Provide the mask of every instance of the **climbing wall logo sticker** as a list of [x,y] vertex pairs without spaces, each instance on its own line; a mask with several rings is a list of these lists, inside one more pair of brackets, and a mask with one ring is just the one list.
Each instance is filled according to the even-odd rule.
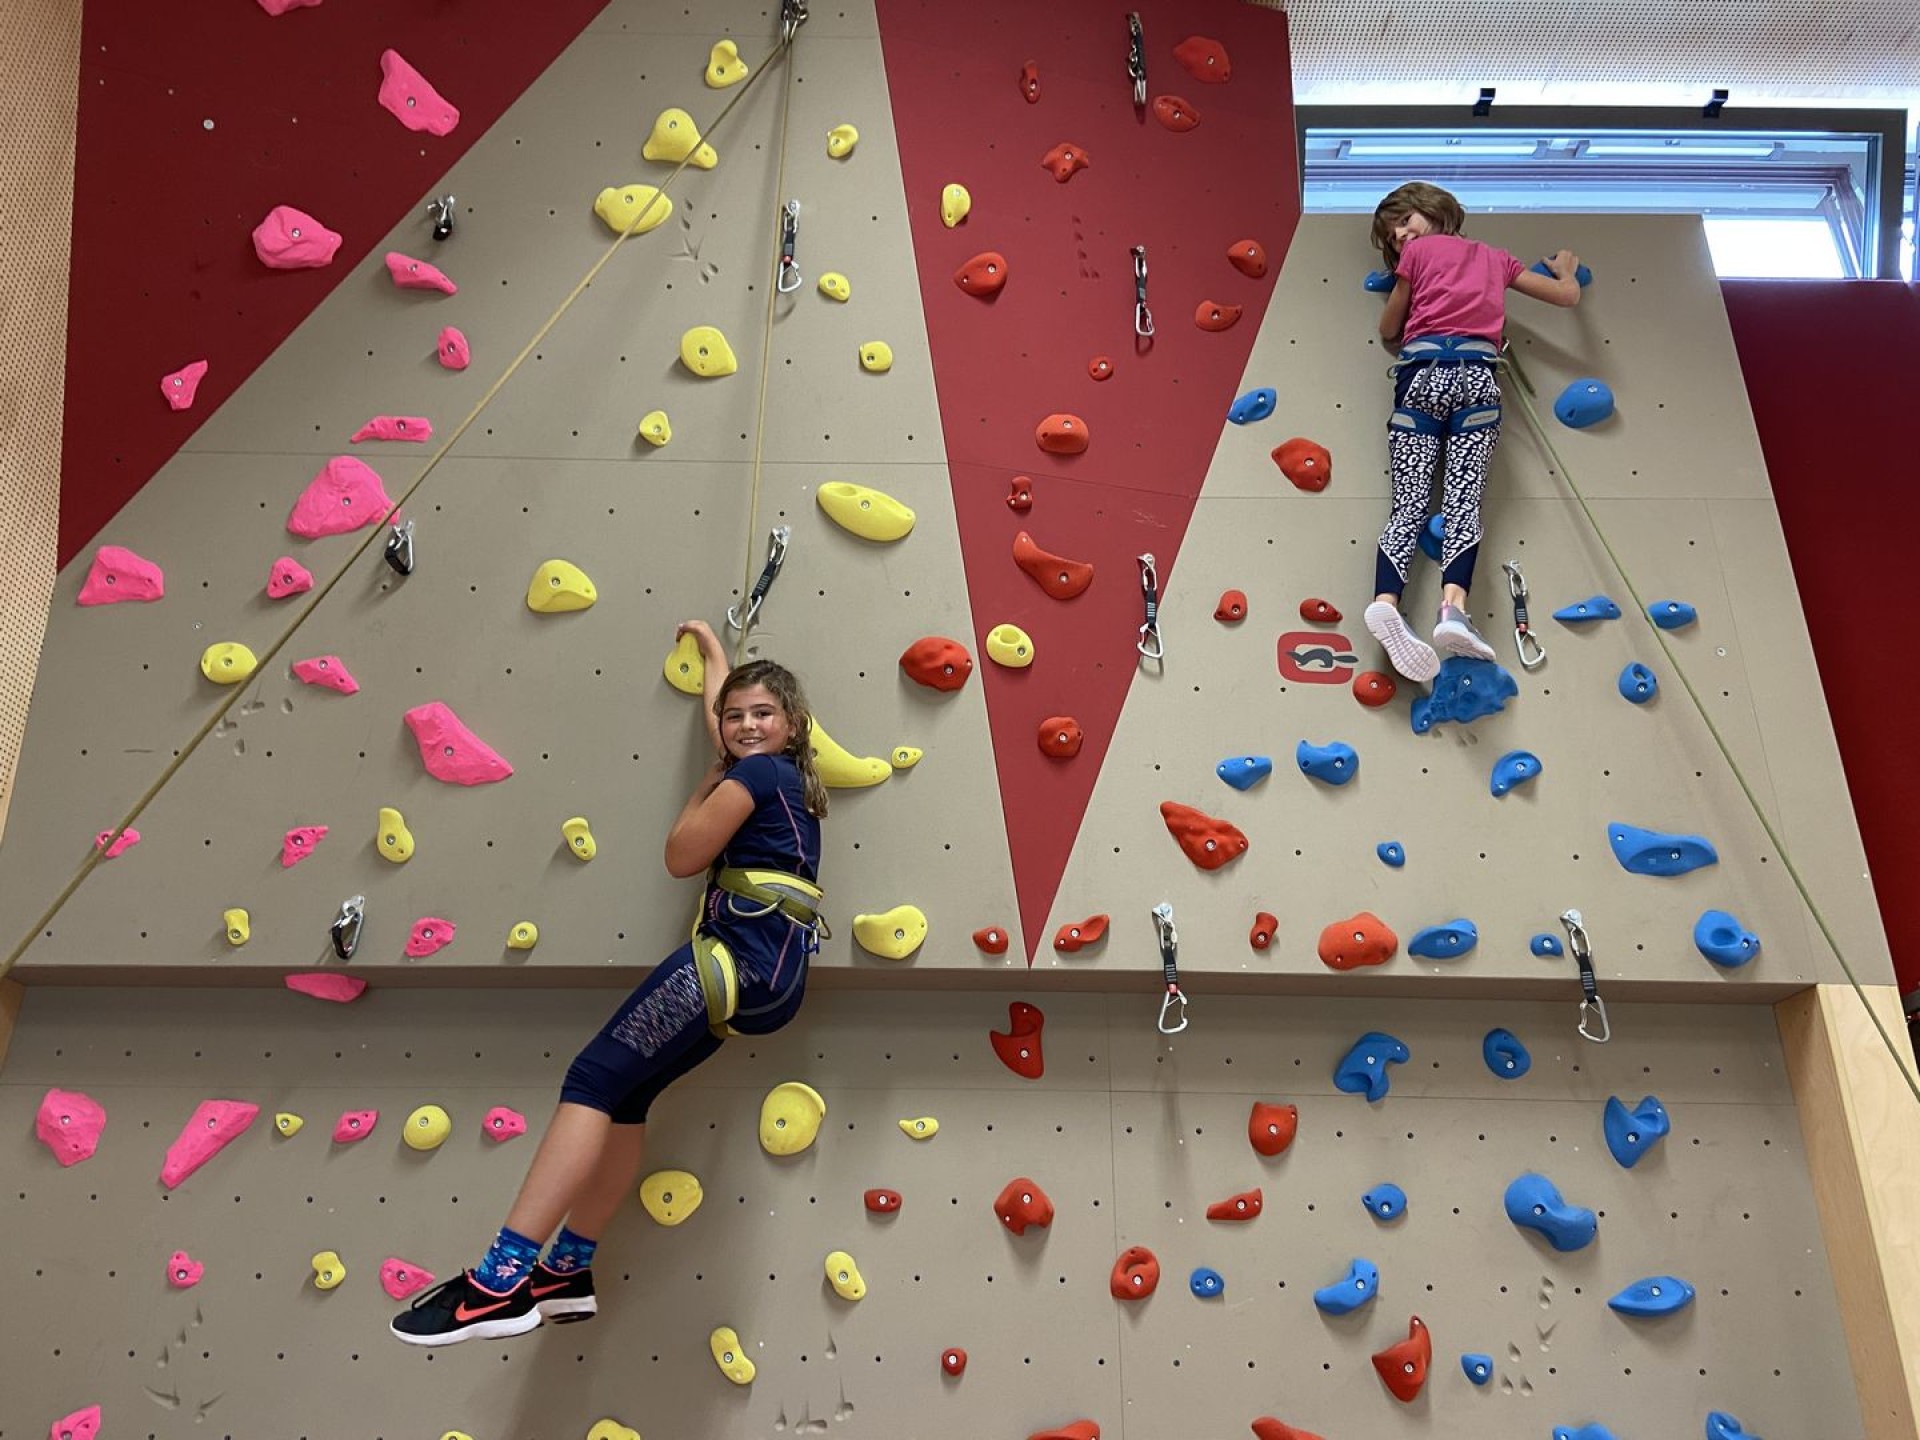
[[1279,672],[1284,679],[1300,683],[1341,685],[1349,682],[1359,660],[1351,643],[1340,633],[1322,631],[1291,631],[1280,634],[1277,644]]

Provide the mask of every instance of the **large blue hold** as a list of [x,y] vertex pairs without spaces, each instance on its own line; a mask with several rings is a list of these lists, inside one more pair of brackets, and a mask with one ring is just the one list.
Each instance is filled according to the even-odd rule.
[[1376,269],[1367,272],[1363,279],[1363,289],[1370,293],[1390,293],[1395,285],[1396,278],[1392,271]]
[[1518,1176],[1506,1189],[1504,1200],[1507,1215],[1516,1226],[1537,1231],[1559,1252],[1579,1251],[1592,1242],[1597,1233],[1597,1218],[1594,1211],[1566,1203],[1555,1186],[1544,1176],[1530,1172]]
[[1478,940],[1477,926],[1470,920],[1463,918],[1421,928],[1409,940],[1407,950],[1410,955],[1437,960],[1450,960],[1463,957],[1476,947]]
[[1705,1440],[1762,1440],[1745,1431],[1739,1419],[1726,1412],[1710,1411],[1705,1422]]
[[1352,745],[1336,741],[1319,747],[1300,740],[1296,750],[1296,759],[1301,771],[1310,777],[1334,786],[1344,786],[1358,774],[1359,758]]
[[[1575,277],[1578,285],[1583,289],[1590,284],[1593,275],[1589,267],[1582,261],[1576,265]],[[1534,263],[1530,268],[1534,272],[1552,278],[1554,273],[1544,259]]]
[[1503,755],[1494,763],[1490,778],[1490,789],[1493,796],[1502,797],[1517,786],[1531,782],[1541,773],[1542,765],[1537,756],[1527,750],[1514,750]]
[[1610,822],[1608,826],[1609,843],[1616,858],[1623,868],[1634,874],[1663,877],[1677,876],[1718,862],[1717,852],[1710,842],[1699,836],[1655,831],[1620,822]]
[[1753,932],[1744,928],[1735,916],[1720,909],[1707,909],[1698,919],[1693,930],[1693,942],[1704,957],[1717,965],[1727,968],[1744,966],[1757,955],[1761,947],[1759,937]]
[[1417,543],[1420,550],[1431,560],[1437,562],[1442,558],[1445,528],[1443,515],[1435,513],[1417,535]]
[[1216,765],[1216,772],[1221,780],[1238,790],[1245,791],[1271,774],[1273,763],[1271,757],[1249,755],[1224,759]]
[[1639,1279],[1609,1299],[1608,1305],[1618,1313],[1638,1318],[1658,1317],[1674,1313],[1691,1304],[1695,1297],[1694,1286],[1669,1274]]
[[1615,412],[1614,392],[1604,382],[1592,377],[1583,377],[1570,383],[1554,403],[1554,414],[1568,428],[1583,429],[1605,420]]
[[1618,604],[1609,597],[1602,594],[1596,594],[1588,599],[1570,604],[1554,611],[1553,618],[1564,623],[1574,624],[1621,618],[1622,612]]
[[1277,395],[1275,389],[1263,387],[1253,390],[1235,400],[1229,412],[1229,420],[1237,426],[1264,420],[1273,414],[1277,404]]
[[1518,685],[1511,673],[1496,663],[1471,657],[1452,655],[1442,661],[1431,694],[1414,698],[1410,708],[1412,731],[1424,735],[1435,724],[1449,722],[1468,723],[1504,709],[1506,701],[1518,695]]
[[1596,1422],[1575,1427],[1569,1426],[1555,1426],[1552,1433],[1554,1440],[1617,1440],[1613,1433],[1603,1425]]
[[1390,1081],[1386,1066],[1393,1063],[1403,1063],[1410,1058],[1410,1052],[1405,1043],[1390,1035],[1380,1032],[1368,1032],[1359,1038],[1337,1065],[1333,1077],[1337,1088],[1348,1093],[1364,1093],[1369,1102],[1377,1102],[1388,1093]]
[[1649,1095],[1630,1111],[1617,1096],[1609,1096],[1603,1118],[1603,1131],[1609,1151],[1622,1167],[1631,1169],[1671,1130],[1670,1118],[1658,1098]]
[[1385,841],[1376,845],[1376,854],[1383,863],[1395,869],[1404,866],[1406,858],[1403,846],[1399,842]]
[[1490,1355],[1469,1352],[1461,1355],[1460,1360],[1463,1372],[1468,1380],[1477,1387],[1486,1385],[1490,1381],[1493,1371],[1493,1360]]
[[1363,1258],[1355,1258],[1349,1265],[1346,1275],[1339,1281],[1315,1291],[1314,1303],[1325,1314],[1344,1315],[1372,1301],[1378,1292],[1379,1273],[1375,1264]]
[[1406,1210],[1407,1198],[1403,1189],[1396,1184],[1389,1182],[1384,1182],[1365,1192],[1361,1198],[1363,1206],[1376,1221],[1389,1221],[1399,1218]]
[[1617,688],[1622,697],[1633,704],[1642,705],[1655,698],[1658,692],[1658,678],[1651,669],[1638,661],[1627,664],[1617,680]]
[[1531,1064],[1530,1054],[1522,1042],[1508,1030],[1497,1026],[1488,1032],[1483,1040],[1483,1058],[1490,1071],[1498,1078],[1505,1080],[1517,1080],[1529,1072]]
[[1679,629],[1694,623],[1697,618],[1696,608],[1690,603],[1673,600],[1655,601],[1647,607],[1649,617],[1657,627],[1667,630]]
[[1198,1267],[1191,1273],[1189,1281],[1190,1290],[1198,1298],[1207,1299],[1219,1297],[1224,1291],[1224,1280],[1220,1273],[1208,1267]]
[[1530,952],[1537,957],[1559,957],[1565,952],[1560,938],[1550,933],[1542,932],[1534,935],[1530,941]]

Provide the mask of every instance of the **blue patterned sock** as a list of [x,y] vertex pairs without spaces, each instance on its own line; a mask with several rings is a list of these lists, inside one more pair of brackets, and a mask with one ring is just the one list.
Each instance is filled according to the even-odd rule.
[[503,1226],[474,1271],[474,1278],[485,1287],[503,1293],[516,1285],[527,1275],[539,1257],[540,1243]]
[[591,1267],[598,1242],[578,1235],[563,1225],[543,1263],[551,1271],[561,1274],[569,1274]]

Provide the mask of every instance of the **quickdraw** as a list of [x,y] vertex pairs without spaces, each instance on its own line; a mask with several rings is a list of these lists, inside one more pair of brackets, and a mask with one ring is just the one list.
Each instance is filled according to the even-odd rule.
[[776,287],[780,293],[792,293],[804,282],[796,259],[797,225],[800,208],[798,200],[789,200],[783,208],[781,226],[781,249]]
[[729,607],[726,617],[729,625],[735,630],[743,632],[755,623],[758,613],[782,566],[791,536],[791,527],[782,525],[771,530],[768,558],[749,595],[744,620],[739,614],[739,605]]
[[[1179,1033],[1187,1027],[1187,999],[1179,987],[1177,972],[1177,936],[1171,902],[1162,902],[1151,911],[1157,929],[1166,991],[1160,1010],[1157,1025],[1160,1033],[1170,1035]],[[1169,1023],[1169,1019],[1176,1019],[1177,1023]]]
[[[1610,1027],[1604,1002],[1598,996],[1589,940],[1581,913],[1575,909],[1567,909],[1560,918],[1567,931],[1569,951],[1579,968],[1579,976],[1583,994],[1580,1009],[1578,1032],[1583,1038],[1596,1043],[1606,1043],[1610,1038]],[[1599,1029],[1597,1035],[1588,1027],[1597,1021]]]
[[1530,628],[1527,606],[1528,588],[1517,562],[1509,561],[1502,566],[1508,577],[1514,617],[1514,634],[1519,660],[1524,669],[1532,670],[1545,660],[1544,647]]
[[1159,660],[1164,657],[1164,644],[1158,628],[1158,606],[1159,600],[1154,556],[1149,552],[1136,557],[1140,567],[1146,619],[1139,629],[1137,648],[1140,654],[1148,659]]
[[1152,338],[1155,332],[1152,316],[1147,301],[1147,270],[1146,251],[1144,246],[1134,246],[1131,252],[1134,263],[1136,298],[1136,309],[1134,326],[1136,335],[1142,338]]
[[799,28],[809,19],[807,6],[804,0],[782,0],[781,15],[781,34],[782,44],[791,46]]
[[338,915],[330,927],[330,938],[333,949],[338,958],[344,961],[352,959],[358,944],[364,921],[365,895],[354,895],[342,902]]
[[435,241],[444,241],[451,237],[454,227],[456,197],[451,192],[428,202],[427,211],[434,221],[432,236]]
[[1128,74],[1131,79],[1133,103],[1136,109],[1144,109],[1147,101],[1147,87],[1144,38],[1141,20],[1138,12],[1130,12],[1128,17],[1129,43]]
[[385,545],[384,558],[389,567],[402,576],[410,576],[413,572],[415,564],[413,521],[409,520],[393,526]]

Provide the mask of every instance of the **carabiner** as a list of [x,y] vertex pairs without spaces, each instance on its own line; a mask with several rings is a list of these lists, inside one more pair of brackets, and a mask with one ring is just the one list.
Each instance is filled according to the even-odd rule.
[[1145,621],[1139,628],[1138,652],[1146,658],[1158,661],[1164,657],[1164,644],[1158,628],[1158,598],[1155,558],[1150,552],[1136,557],[1141,571],[1141,582],[1144,595]]
[[[1579,968],[1579,976],[1583,994],[1579,1011],[1578,1033],[1584,1038],[1595,1043],[1605,1043],[1610,1040],[1610,1025],[1604,1003],[1597,993],[1597,981],[1591,959],[1591,946],[1581,913],[1575,909],[1567,909],[1560,918],[1567,931],[1569,952]],[[1588,1027],[1597,1021],[1599,1029],[1597,1034]]]
[[799,29],[809,18],[806,0],[782,0],[781,13],[781,40],[783,45],[791,45]]
[[783,208],[781,227],[781,251],[776,286],[778,293],[792,293],[802,285],[802,276],[796,261],[797,224],[800,207],[797,200],[789,200]]
[[393,526],[385,545],[384,556],[387,564],[399,575],[408,576],[413,573],[415,561],[413,533],[413,520],[408,520]]
[[738,604],[727,609],[726,618],[731,628],[743,632],[755,622],[759,610],[782,566],[791,536],[791,527],[783,525],[771,530],[768,556],[762,571],[749,595],[745,619],[740,618]]
[[1134,262],[1136,295],[1135,334],[1141,338],[1152,338],[1155,332],[1152,316],[1147,301],[1147,273],[1146,251],[1144,246],[1134,246],[1131,252]]
[[1524,669],[1532,670],[1545,660],[1544,647],[1530,628],[1527,606],[1528,589],[1517,562],[1507,561],[1501,566],[1507,574],[1514,615],[1514,635],[1519,659]]
[[357,947],[364,920],[365,895],[354,895],[342,902],[338,915],[330,927],[330,938],[335,954],[343,961],[351,960]]
[[452,192],[427,202],[427,213],[434,219],[433,240],[444,241],[450,237],[454,228],[456,199]]
[[[1187,999],[1179,987],[1177,973],[1177,935],[1171,902],[1163,902],[1153,908],[1151,913],[1157,929],[1166,991],[1158,1017],[1157,1028],[1161,1034],[1177,1034],[1187,1027]],[[1169,1025],[1169,1018],[1174,1017],[1177,1004],[1177,1023]]]
[[1144,38],[1139,12],[1130,12],[1128,17],[1129,35],[1128,73],[1132,82],[1133,103],[1136,109],[1144,109],[1147,97]]
[[[1161,1034],[1171,1035],[1179,1033],[1187,1028],[1188,1022],[1186,1015],[1187,999],[1177,987],[1170,987],[1161,1007],[1157,1028]],[[1168,1019],[1178,1005],[1177,1022],[1169,1026]]]

